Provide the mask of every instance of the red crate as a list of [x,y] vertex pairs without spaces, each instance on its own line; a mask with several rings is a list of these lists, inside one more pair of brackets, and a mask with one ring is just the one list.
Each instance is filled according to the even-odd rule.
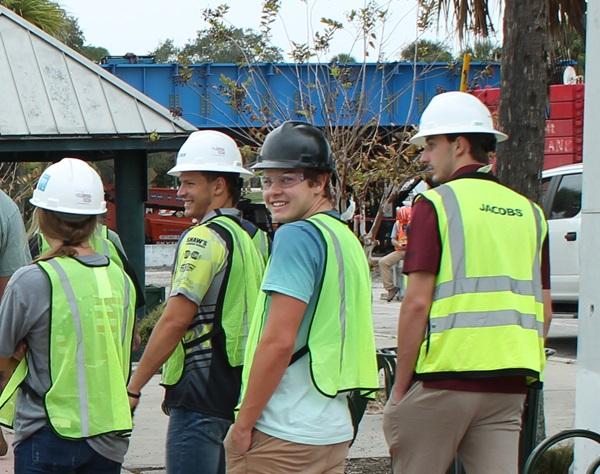
[[479,98],[484,104],[490,108],[498,106],[500,101],[500,88],[486,88],[482,89],[478,89],[471,91],[471,94]]
[[557,155],[570,154],[575,153],[574,138],[572,137],[551,137],[545,138],[544,155]]
[[560,120],[547,120],[545,128],[545,137],[570,137],[574,136],[575,126],[575,120],[569,119],[564,119]]
[[562,166],[581,162],[582,158],[581,154],[574,153],[570,154],[552,155],[547,155],[544,157],[543,168],[545,170]]
[[554,120],[559,119],[575,119],[583,117],[583,108],[584,106],[583,101],[579,102],[570,101],[572,102],[551,102],[550,107],[550,119]]
[[550,86],[550,90],[549,94],[550,102],[557,102],[580,101],[584,101],[584,84],[575,84],[571,85],[554,85]]

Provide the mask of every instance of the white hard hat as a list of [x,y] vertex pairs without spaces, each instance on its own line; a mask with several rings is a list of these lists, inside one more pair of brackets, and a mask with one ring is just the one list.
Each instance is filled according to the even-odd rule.
[[84,161],[73,158],[63,158],[62,160],[48,167],[39,179],[30,202],[33,205],[47,210],[64,213],[82,215],[98,215],[106,212],[106,203],[104,199],[104,191],[101,179],[97,172]]
[[418,133],[411,138],[410,142],[419,146],[424,146],[427,137],[436,135],[470,133],[494,134],[498,142],[506,140],[508,136],[494,128],[492,117],[488,108],[476,97],[468,93],[455,91],[439,94],[434,97],[424,111],[421,117]]
[[243,168],[241,154],[234,140],[226,134],[217,131],[209,130],[195,131],[189,136],[180,149],[177,155],[176,165],[168,172],[169,175],[178,176],[181,172],[192,171],[222,172],[225,173],[238,173],[242,176],[252,176],[253,173]]

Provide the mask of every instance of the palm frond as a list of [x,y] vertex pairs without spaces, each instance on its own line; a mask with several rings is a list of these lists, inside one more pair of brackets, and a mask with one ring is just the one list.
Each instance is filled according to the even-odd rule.
[[47,33],[57,38],[62,40],[66,30],[67,18],[66,12],[58,3],[47,0],[0,0],[0,4],[8,8]]
[[573,28],[582,35],[585,31],[585,0],[549,0],[549,25],[550,31],[554,34],[559,34],[565,27]]
[[[421,8],[429,12],[437,13],[438,18],[454,19],[456,30],[461,41],[467,32],[472,33],[476,36],[485,37],[494,32],[494,28],[490,13],[490,0],[420,0]],[[556,34],[566,27],[572,28],[583,34],[585,28],[585,0],[549,0],[549,28],[552,34]]]

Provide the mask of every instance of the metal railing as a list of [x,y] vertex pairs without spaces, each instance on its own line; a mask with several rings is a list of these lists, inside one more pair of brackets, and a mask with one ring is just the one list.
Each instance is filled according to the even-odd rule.
[[[531,453],[528,458],[523,469],[522,474],[532,474],[536,472],[535,469],[543,454],[556,444],[567,439],[578,438],[583,438],[592,440],[600,444],[600,434],[592,431],[581,429],[572,429],[563,431],[542,441]],[[600,457],[599,457],[593,461],[586,472],[586,474],[595,474],[600,467]]]

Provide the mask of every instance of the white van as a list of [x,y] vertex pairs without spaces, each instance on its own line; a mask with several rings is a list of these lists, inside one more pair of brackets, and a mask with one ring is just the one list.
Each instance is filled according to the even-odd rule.
[[583,165],[579,163],[547,170],[542,173],[542,180],[544,193],[542,203],[548,221],[550,253],[551,277],[551,292],[555,311],[561,311],[576,312],[579,295],[579,281],[580,277],[579,250],[581,219],[581,198]]

